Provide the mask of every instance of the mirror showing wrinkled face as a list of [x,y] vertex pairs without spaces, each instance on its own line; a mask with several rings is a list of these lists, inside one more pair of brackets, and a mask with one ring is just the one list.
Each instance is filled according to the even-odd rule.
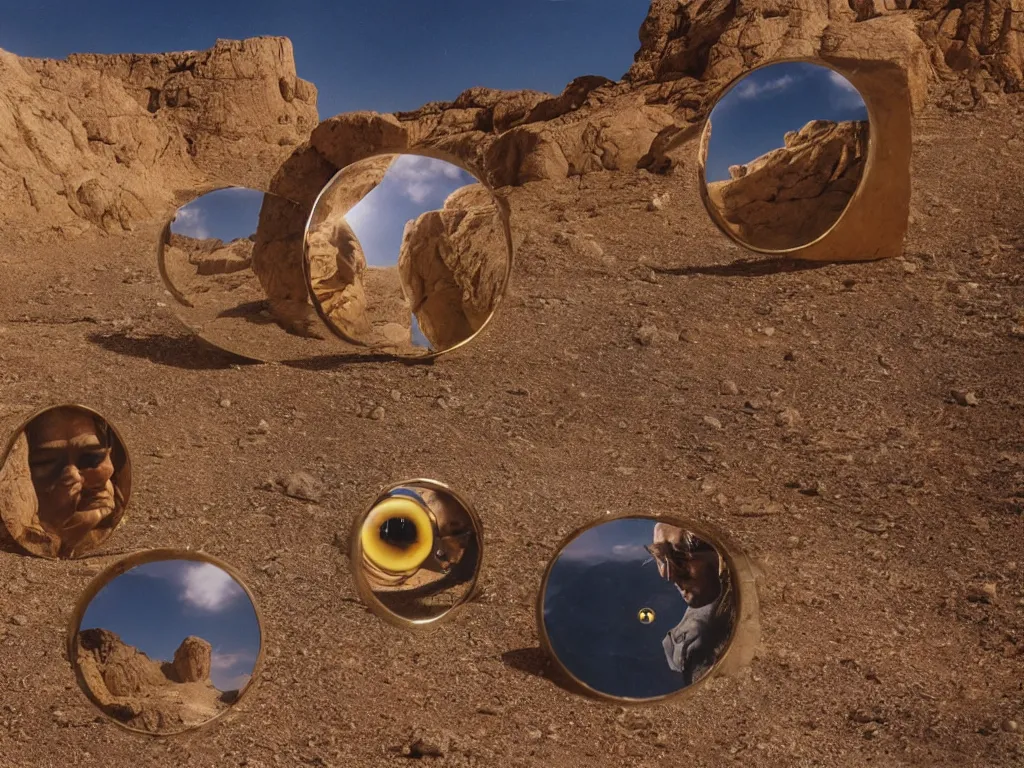
[[705,201],[718,226],[747,248],[763,251],[787,251],[808,245],[827,233],[840,218],[863,178],[868,151],[869,131],[867,106],[856,88],[841,74],[823,65],[801,62],[776,63],[752,71],[730,87],[712,109],[702,136],[700,171],[706,190]]
[[[251,359],[267,361],[297,360],[338,352],[306,300],[301,267],[301,232],[290,232],[278,223],[300,218],[298,207],[285,199],[253,189],[232,187],[210,191],[179,208],[163,233],[158,253],[160,270],[166,287],[176,302],[176,314],[193,331],[220,348]],[[274,303],[271,297],[280,294],[291,300]]]
[[426,624],[442,618],[469,598],[477,581],[482,560],[482,528],[473,510],[453,492],[442,484],[427,480],[415,480],[394,486],[380,494],[370,509],[358,520],[353,533],[352,562],[357,586],[371,609],[393,622],[404,625]]
[[102,545],[123,520],[131,489],[131,467],[126,449],[119,435],[101,415],[81,406],[66,405],[49,408],[31,417],[12,437],[0,465],[0,516],[11,537],[27,552],[48,558],[74,558]]
[[311,214],[305,238],[305,266],[310,293],[321,317],[341,339],[368,349],[406,356],[423,356],[451,349],[475,336],[491,318],[506,289],[511,263],[511,247],[508,223],[489,188],[459,166],[442,160],[413,154],[373,156],[343,168],[322,191]]
[[79,606],[69,640],[69,656],[83,691],[104,713],[129,729],[166,736],[198,727],[222,715],[248,691],[262,651],[260,622],[251,596],[227,567],[194,553],[157,550],[119,562],[95,579]]
[[730,569],[715,545],[682,528],[680,524],[647,517],[626,517],[601,522],[575,534],[549,564],[539,599],[540,636],[555,661],[572,679],[590,693],[609,698],[639,700],[659,699],[679,692],[708,675],[731,641],[736,620],[736,601]]

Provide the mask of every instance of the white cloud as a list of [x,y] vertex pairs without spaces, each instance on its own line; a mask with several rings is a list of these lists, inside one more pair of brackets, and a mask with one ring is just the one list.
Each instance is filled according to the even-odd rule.
[[245,652],[225,653],[215,650],[211,653],[211,670],[223,672],[230,670],[238,664],[245,663],[251,665],[255,660],[253,653]]
[[854,85],[842,75],[834,70],[830,70],[828,76],[829,83],[834,89],[830,96],[833,106],[838,109],[853,109],[865,106],[863,99]]
[[240,691],[248,685],[251,679],[251,674],[243,674],[222,680],[220,685],[217,686],[218,690],[225,691]]
[[181,595],[182,601],[200,610],[211,612],[221,611],[236,599],[245,593],[228,573],[208,562],[200,564],[191,564],[183,570],[181,579],[184,590]]
[[780,92],[786,90],[796,82],[797,78],[791,75],[787,75],[762,82],[757,82],[749,78],[737,86],[733,92],[736,98],[740,100],[750,100],[759,98],[767,94]]
[[638,557],[648,558],[649,554],[641,544],[621,544],[612,546],[611,551],[612,555],[618,558],[631,559]]
[[839,88],[849,92],[857,93],[857,90],[853,84],[837,71],[830,70],[828,76],[831,83]]
[[172,233],[205,240],[210,234],[205,222],[205,217],[202,210],[193,202],[179,209],[175,216],[172,226]]
[[443,179],[456,180],[461,178],[464,173],[459,167],[441,160],[417,155],[400,155],[388,169],[387,176],[396,183],[398,192],[418,204],[424,203],[437,188]]

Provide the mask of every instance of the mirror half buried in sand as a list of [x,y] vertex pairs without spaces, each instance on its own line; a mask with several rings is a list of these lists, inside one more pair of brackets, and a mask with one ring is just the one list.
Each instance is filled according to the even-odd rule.
[[101,711],[128,729],[155,735],[170,735],[199,727],[225,714],[249,691],[263,652],[259,617],[250,593],[225,565],[203,555],[186,551],[152,550],[118,562],[99,575],[79,602],[69,635],[69,656],[83,692]]
[[381,493],[369,509],[356,521],[352,541],[353,576],[361,596],[373,611],[392,623],[409,627],[429,624],[446,617],[472,595],[482,566],[482,527],[475,513],[463,499],[441,483],[428,480],[413,480],[392,486]]
[[575,533],[550,562],[541,589],[538,610],[542,643],[564,674],[587,693],[602,698],[639,701],[660,699],[682,692],[710,674],[731,643],[738,617],[731,569],[717,546],[687,529],[684,522],[648,517],[623,517],[596,523]]
[[706,184],[705,202],[716,225],[740,244],[759,252],[785,252],[803,247],[825,236],[841,218],[861,182],[867,163],[869,135],[868,110],[860,93],[843,75],[821,64],[802,62],[780,62],[755,69],[731,85],[712,108],[702,136],[699,163],[702,184]]
[[304,267],[310,295],[321,318],[339,338],[367,350],[409,357],[432,356],[455,348],[477,335],[493,316],[507,288],[513,258],[507,215],[489,188],[457,164],[436,158],[412,154],[388,154],[369,157],[342,168],[321,192],[315,204],[306,230]]
[[15,431],[0,462],[0,515],[10,537],[26,552],[49,558],[72,558],[80,556],[102,545],[123,521],[131,492],[131,464],[125,445],[117,431],[99,414],[83,406],[63,405],[48,408],[33,415]]
[[[338,345],[316,317],[303,292],[301,262],[301,231],[288,230],[302,216],[298,206],[285,199],[253,189],[230,187],[207,192],[179,208],[164,229],[158,249],[158,264],[167,292],[174,298],[176,315],[190,330],[219,348],[252,360],[284,362],[338,353]],[[295,300],[276,302],[269,297],[281,294]],[[306,317],[295,317],[305,305]]]

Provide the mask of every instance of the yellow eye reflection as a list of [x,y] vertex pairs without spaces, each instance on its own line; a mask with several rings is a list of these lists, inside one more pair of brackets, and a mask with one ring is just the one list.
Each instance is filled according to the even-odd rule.
[[389,573],[400,574],[415,572],[431,554],[434,540],[434,529],[432,517],[425,507],[410,497],[393,496],[382,501],[373,508],[362,525],[360,533],[361,544],[366,557],[372,564]]

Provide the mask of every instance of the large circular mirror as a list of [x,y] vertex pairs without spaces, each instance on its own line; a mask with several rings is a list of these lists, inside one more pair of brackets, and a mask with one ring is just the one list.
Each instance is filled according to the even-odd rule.
[[868,156],[869,131],[868,110],[860,93],[843,75],[824,65],[805,62],[774,63],[749,72],[726,89],[709,114],[700,143],[699,169],[703,200],[718,227],[741,245],[758,252],[784,252],[801,248],[823,237],[839,220],[862,181]]
[[68,637],[68,655],[83,693],[106,715],[131,730],[156,735],[168,735],[196,728],[224,715],[251,689],[262,655],[262,638],[259,617],[251,594],[230,567],[209,556],[184,550],[149,550],[116,563],[96,578],[79,601]]
[[442,483],[422,479],[403,482],[385,489],[357,520],[352,534],[351,565],[357,588],[370,609],[392,623],[407,627],[428,625],[445,618],[472,596],[482,565],[482,525],[475,512],[464,499]]
[[549,563],[540,592],[538,614],[542,643],[563,673],[584,692],[605,699],[644,701],[662,699],[684,691],[709,675],[724,656],[735,634],[739,615],[735,573],[727,552],[710,535],[694,525],[665,518],[635,516],[603,520],[574,533]]
[[59,405],[34,413],[12,435],[0,460],[0,515],[9,535],[22,549],[39,556],[51,558],[71,558],[80,556],[101,546],[123,521],[131,492],[131,464],[125,444],[116,429],[103,416],[88,408],[77,405]]
[[387,154],[366,158],[341,169],[320,193],[311,214],[305,236],[305,269],[311,297],[322,319],[340,339],[367,350],[412,357],[431,356],[454,349],[477,335],[493,316],[507,288],[512,262],[511,238],[506,213],[489,188],[454,162],[416,154]]

